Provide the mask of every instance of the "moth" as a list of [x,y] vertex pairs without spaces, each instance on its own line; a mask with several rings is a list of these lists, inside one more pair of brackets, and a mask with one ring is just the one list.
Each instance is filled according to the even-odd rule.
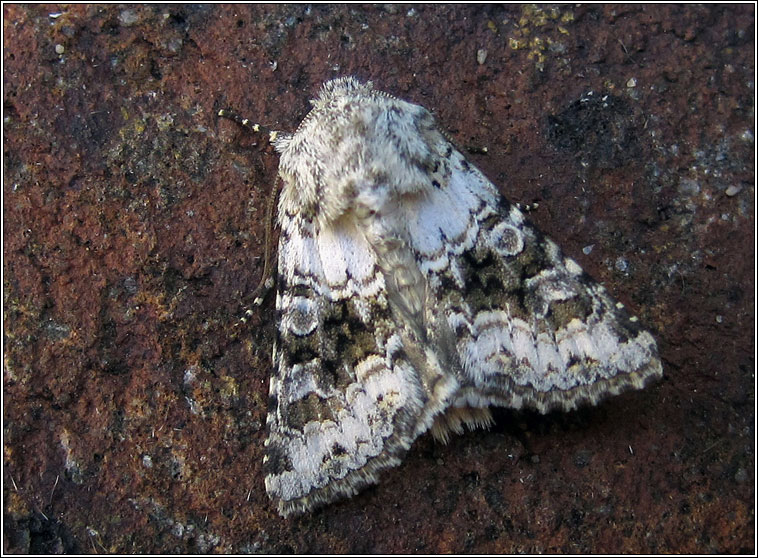
[[375,90],[371,84],[348,77],[327,82],[293,135],[278,133],[273,145],[280,154],[279,176],[283,184],[278,204],[279,243],[276,306],[277,336],[273,355],[264,464],[266,490],[282,516],[301,513],[356,493],[378,480],[381,471],[399,464],[415,440],[430,429],[436,438],[491,424],[490,406],[567,411],[629,389],[640,389],[663,374],[655,340],[630,313],[526,219],[450,142],[426,109]]

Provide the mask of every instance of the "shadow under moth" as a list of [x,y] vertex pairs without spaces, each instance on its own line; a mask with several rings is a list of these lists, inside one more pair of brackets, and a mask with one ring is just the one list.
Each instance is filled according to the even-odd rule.
[[264,464],[266,490],[283,516],[300,513],[355,493],[377,481],[380,471],[399,464],[414,441],[428,430],[444,441],[449,433],[491,424],[490,406],[567,411],[629,389],[639,389],[663,374],[652,335],[599,285],[536,228],[446,138],[427,109],[375,90],[372,85],[347,77],[327,82],[294,135],[278,133],[273,142],[280,155],[279,175],[283,183],[278,204],[279,239],[276,309],[278,327],[270,389]]

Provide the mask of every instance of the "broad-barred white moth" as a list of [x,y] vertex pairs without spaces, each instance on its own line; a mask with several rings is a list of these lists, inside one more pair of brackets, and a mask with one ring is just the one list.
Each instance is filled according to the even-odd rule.
[[278,330],[271,381],[265,458],[266,490],[282,515],[295,514],[355,493],[376,480],[383,469],[397,465],[415,440],[429,430],[443,441],[449,432],[490,424],[489,406],[570,410],[628,389],[640,388],[663,374],[655,340],[628,311],[537,229],[440,132],[431,114],[423,107],[394,98],[350,77],[326,82],[307,116],[292,135],[279,133],[273,143],[281,155],[279,172],[283,185],[278,204],[279,245],[276,308]]

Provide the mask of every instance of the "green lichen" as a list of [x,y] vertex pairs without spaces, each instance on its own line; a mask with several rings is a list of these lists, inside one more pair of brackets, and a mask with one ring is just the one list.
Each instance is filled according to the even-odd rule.
[[543,71],[550,55],[561,54],[566,50],[565,45],[559,41],[560,37],[570,35],[568,24],[574,21],[574,16],[572,11],[564,7],[549,7],[545,8],[531,4],[522,7],[520,17],[512,24],[516,27],[508,38],[508,45],[513,50],[527,50],[527,59],[534,61],[536,70]]

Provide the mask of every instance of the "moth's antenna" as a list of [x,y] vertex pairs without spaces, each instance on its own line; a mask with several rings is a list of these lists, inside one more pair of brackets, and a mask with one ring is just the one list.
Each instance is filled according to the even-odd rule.
[[[260,306],[269,290],[273,287],[274,283],[272,269],[271,254],[273,230],[273,216],[279,192],[279,183],[278,178],[268,197],[266,212],[264,258],[264,268],[260,282],[252,293],[254,306]],[[262,133],[268,135],[269,142],[274,142],[278,133],[258,124],[253,124],[249,119],[241,117],[238,113],[230,109],[221,109],[218,113],[219,117],[225,118],[233,121],[250,132],[258,134]],[[244,323],[252,313],[251,309],[246,309],[244,317],[240,320]]]
[[273,143],[278,135],[278,132],[269,129],[257,123],[253,123],[248,119],[241,116],[235,111],[231,109],[220,109],[217,116],[231,120],[250,131],[257,134],[261,133],[269,135],[269,142]]

